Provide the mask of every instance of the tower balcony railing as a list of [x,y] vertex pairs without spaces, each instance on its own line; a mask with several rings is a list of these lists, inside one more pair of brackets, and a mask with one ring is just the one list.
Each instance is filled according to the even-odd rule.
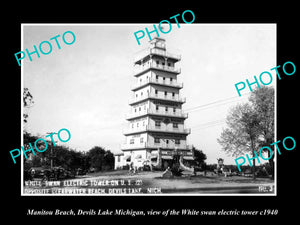
[[150,53],[153,54],[159,55],[164,57],[171,58],[178,60],[178,61],[181,60],[181,56],[180,54],[176,54],[168,52],[168,51],[156,48],[150,48]]
[[157,149],[159,148],[170,149],[174,150],[177,149],[192,150],[192,145],[186,145],[185,143],[183,144],[175,144],[175,142],[173,141],[169,141],[169,143],[164,142],[156,143],[145,143],[145,146],[148,148],[157,148]]
[[[149,142],[139,143],[129,144],[125,143],[121,145],[121,149],[124,150],[132,150],[146,148],[159,149],[168,149],[173,150],[177,149],[186,150],[192,150],[193,145],[186,145],[185,143],[175,144],[174,141],[170,141],[169,143],[164,142],[156,143],[147,143]],[[190,154],[192,154],[191,152]]]
[[144,86],[148,84],[154,84],[168,86],[179,88],[183,88],[183,83],[171,80],[173,81],[168,80],[156,79],[152,77],[149,77],[148,79],[141,82],[139,82],[135,84],[131,87],[131,91],[132,89],[133,91],[139,88],[140,87]]
[[130,113],[126,115],[126,119],[131,119],[142,116],[149,115],[166,116],[175,117],[186,118],[184,119],[188,118],[188,113],[184,113],[182,110],[178,111],[178,110],[174,112],[173,109],[167,110],[169,111],[162,110],[150,109],[146,109],[148,110],[137,111],[139,112]]
[[161,110],[149,109],[148,112],[150,114],[159,115],[166,116],[179,117],[186,118],[188,117],[188,113],[185,113],[181,111],[183,110],[177,111],[175,111],[175,112],[171,109],[167,111],[163,110]]
[[181,55],[179,54],[177,54],[171,53],[165,50],[156,48],[147,48],[140,51],[135,54],[134,61],[135,63],[141,60],[147,56],[150,55],[157,55],[165,57],[174,59],[178,61],[182,60],[181,59]]
[[155,63],[156,62],[149,62],[149,63],[141,65],[142,66],[135,66],[133,72],[135,77],[146,71],[150,69],[156,69],[160,70],[174,73],[178,74],[182,71],[180,70],[182,69],[171,66],[164,65]]
[[126,135],[143,132],[161,132],[172,133],[189,134],[191,133],[191,129],[189,128],[177,128],[165,126],[157,126],[151,125],[147,125],[145,126],[136,127],[134,128],[130,127],[126,129],[123,131],[124,135]]
[[143,101],[149,98],[160,100],[166,100],[176,102],[184,103],[186,102],[186,98],[185,97],[181,97],[178,95],[172,96],[174,95],[170,95],[170,93],[166,95],[163,93],[158,94],[150,92],[151,93],[147,93],[142,96],[134,98],[130,100],[129,101],[129,105],[131,105],[138,102]]
[[189,134],[191,133],[191,129],[190,128],[186,128],[180,127],[176,128],[167,126],[162,126],[148,125],[147,128],[148,131],[161,132],[165,132],[178,133]]

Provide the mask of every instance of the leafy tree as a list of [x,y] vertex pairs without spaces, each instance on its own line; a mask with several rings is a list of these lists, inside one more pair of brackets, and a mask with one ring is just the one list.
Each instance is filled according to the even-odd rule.
[[88,151],[87,155],[90,162],[91,166],[92,167],[99,171],[103,169],[102,168],[104,162],[104,158],[105,150],[103,148],[96,146],[94,147]]
[[23,95],[23,104],[24,108],[23,119],[24,123],[27,123],[28,114],[27,110],[24,110],[29,108],[34,105],[33,97],[29,91],[28,88],[24,88]]
[[104,156],[105,165],[106,165],[105,169],[108,170],[112,170],[114,167],[114,162],[115,158],[113,153],[110,152],[112,151],[107,150]]
[[[34,104],[33,97],[29,91],[29,89],[28,88],[24,88],[23,93],[23,121],[25,125],[26,125],[28,117],[28,109]],[[24,129],[23,133],[24,149],[28,149],[30,147],[29,144],[30,143],[34,143],[38,138],[39,137],[35,136],[32,135]],[[25,157],[23,157],[24,166],[24,170],[26,170],[33,166],[34,165],[36,166],[40,166],[40,160],[37,158],[35,156],[31,162],[26,161]]]
[[[30,156],[32,157],[32,161],[27,160],[24,156],[23,158],[24,171],[25,170],[29,169],[31,167],[37,167],[42,166],[40,161],[41,161],[39,156],[35,155],[36,156]],[[23,146],[25,150],[29,149],[30,148],[29,144],[30,142],[34,149],[34,143],[39,137],[32,135],[28,132],[24,131],[23,136],[23,140],[24,144]],[[33,153],[28,152],[26,153],[27,157],[28,157]]]
[[[246,103],[244,104],[239,104],[231,109],[228,116],[227,115],[226,122],[228,127],[222,131],[220,138],[217,140],[222,147],[225,152],[234,156],[238,156],[243,155],[246,153],[252,153],[253,158],[258,150],[259,144],[258,140],[259,138],[259,118],[257,113],[250,104]],[[252,166],[253,177],[255,180],[255,160],[253,160],[253,168]]]
[[[30,142],[35,151],[35,155],[30,154],[28,151],[27,155],[29,158],[29,153],[32,160],[24,159],[25,170],[31,167],[51,167],[51,158],[53,161],[53,166],[61,166],[65,168],[65,169],[69,169],[74,170],[78,168],[86,169],[86,156],[83,152],[78,152],[65,146],[59,145],[57,143],[55,147],[52,142],[53,141],[47,140],[47,146],[48,146],[47,150],[43,152],[39,152],[35,150],[34,143],[40,137],[34,136],[27,132],[24,132],[24,148],[27,149],[30,147],[29,144]],[[40,150],[44,148],[44,142],[37,142],[37,146]]]
[[[255,152],[257,153],[262,146],[270,146],[270,144],[274,142],[274,87],[265,87],[257,88],[251,93],[249,99],[250,103],[242,104],[236,106],[230,111],[226,121],[228,128],[224,129],[218,141],[222,146],[223,150],[233,156],[239,156],[251,151],[253,156],[255,156]],[[273,148],[273,156],[269,160],[272,178],[274,174],[274,146]],[[253,175],[255,179],[255,160],[253,160]],[[268,150],[269,158],[271,153]]]
[[38,137],[33,135],[28,132],[25,131],[23,134],[23,140],[25,145],[24,148],[27,149],[26,147],[28,144],[28,148],[29,147],[28,143],[33,143],[38,139],[40,138]]
[[205,161],[207,158],[206,154],[202,152],[204,151],[196,149],[193,145],[194,159],[194,161],[197,166],[201,166],[205,164]]
[[[31,155],[29,160],[24,158],[24,165],[25,170],[34,167],[51,167],[51,158],[53,161],[53,166],[55,167],[60,166],[66,169],[75,170],[79,168],[86,170],[92,167],[99,171],[106,170],[110,170],[114,168],[114,155],[109,150],[105,150],[101,147],[96,146],[87,152],[79,152],[62,145],[58,145],[54,146],[52,142],[47,140],[48,147],[46,151],[40,152],[35,151],[36,155]],[[40,137],[34,136],[27,132],[24,132],[24,148],[26,149],[30,148],[28,143],[31,143],[34,149],[34,142]],[[40,149],[43,149],[42,145],[44,145],[43,141],[42,143],[38,142],[36,146]],[[28,156],[29,159],[29,153]]]
[[90,162],[91,167],[95,168],[97,171],[108,170],[112,169],[114,166],[114,157],[112,153],[108,150],[109,151],[104,150],[102,147],[96,146],[94,147],[88,151],[87,155]]
[[[272,157],[269,160],[269,165],[270,163],[272,178],[274,175],[274,147],[270,146],[275,140],[274,139],[274,88],[272,87],[263,86],[263,87],[255,89],[251,94],[249,99],[258,115],[259,124],[260,140],[260,147],[267,146],[271,147],[273,151]],[[269,159],[271,153],[268,151],[268,157]]]

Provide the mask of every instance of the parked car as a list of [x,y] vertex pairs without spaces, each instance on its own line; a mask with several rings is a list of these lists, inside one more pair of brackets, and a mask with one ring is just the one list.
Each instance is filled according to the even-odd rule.
[[242,175],[247,177],[251,177],[252,176],[252,172],[251,169],[246,169],[243,173],[242,171]]
[[51,174],[51,169],[47,168],[39,167],[34,167],[30,168],[27,172],[27,176],[29,179],[30,180],[37,179],[48,180],[48,179]]
[[62,167],[45,168],[41,167],[32,167],[27,171],[29,179],[31,180],[36,179],[42,179],[43,181],[54,180],[60,180],[64,179],[73,178],[75,177],[75,174],[70,171],[65,169]]
[[72,178],[76,177],[74,176],[76,175],[69,170],[67,170],[62,167],[53,167],[51,170],[52,174],[51,174],[53,178],[53,174],[54,176],[54,180],[60,180],[65,179]]

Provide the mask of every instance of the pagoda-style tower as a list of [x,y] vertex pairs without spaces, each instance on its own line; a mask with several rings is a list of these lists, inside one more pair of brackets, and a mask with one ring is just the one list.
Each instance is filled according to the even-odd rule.
[[166,51],[165,39],[156,37],[150,42],[150,47],[139,52],[134,60],[134,75],[136,78],[136,83],[132,86],[133,98],[128,102],[131,107],[131,112],[125,117],[129,122],[129,127],[123,132],[126,137],[126,142],[121,148],[124,154],[124,159],[127,164],[133,162],[133,165],[139,167],[144,163],[157,163],[159,167],[165,168],[171,165],[175,157],[182,155],[184,160],[193,160],[193,153],[191,147],[187,145],[186,139],[191,130],[184,127],[184,122],[188,115],[182,111],[182,106],[185,101],[180,95],[180,90],[184,84],[177,82],[177,76],[182,71],[174,65],[181,60],[181,56],[170,53]]

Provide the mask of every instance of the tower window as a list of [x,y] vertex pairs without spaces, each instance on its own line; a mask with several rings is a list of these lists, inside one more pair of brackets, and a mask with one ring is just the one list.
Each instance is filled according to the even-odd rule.
[[134,139],[130,139],[130,144],[134,144]]
[[167,138],[166,143],[167,144],[169,144],[169,140]]
[[158,138],[154,138],[154,143],[160,143],[160,139]]
[[159,61],[157,59],[156,64],[159,65]]
[[167,91],[164,92],[165,96],[167,96]]
[[168,112],[168,107],[165,107],[165,111]]
[[173,123],[173,128],[178,128],[178,123]]
[[140,143],[141,143],[145,142],[143,141],[143,137],[140,138]]
[[156,110],[159,110],[159,106],[157,104],[156,106]]
[[158,90],[155,90],[155,94],[158,94]]
[[175,144],[178,145],[180,144],[180,139],[175,139]]
[[155,125],[156,127],[160,127],[161,125],[160,121],[155,121]]

